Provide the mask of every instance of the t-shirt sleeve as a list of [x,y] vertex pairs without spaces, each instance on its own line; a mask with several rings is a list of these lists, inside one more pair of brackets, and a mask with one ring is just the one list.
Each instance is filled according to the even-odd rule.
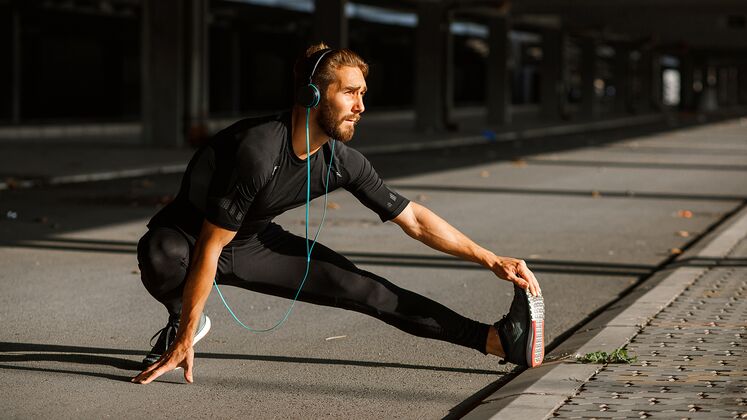
[[254,159],[250,156],[243,156],[239,154],[236,158],[236,165],[229,168],[217,168],[210,183],[206,205],[205,218],[212,223],[227,230],[238,231],[256,195],[271,177],[272,166],[267,164],[266,160]]
[[406,207],[410,201],[406,198],[390,188],[383,182],[369,161],[359,152],[351,148],[346,148],[344,166],[350,178],[344,188],[353,194],[359,201],[378,215],[383,222],[396,218]]

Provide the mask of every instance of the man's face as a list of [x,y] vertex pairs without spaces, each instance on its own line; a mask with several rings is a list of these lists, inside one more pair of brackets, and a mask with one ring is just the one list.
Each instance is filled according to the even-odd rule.
[[325,93],[325,97],[321,102],[317,119],[318,124],[327,135],[334,139],[344,142],[349,142],[354,136],[355,126],[360,119],[360,114],[364,112],[363,97],[367,89],[365,78],[358,67],[344,67],[335,70],[336,80],[329,85]]

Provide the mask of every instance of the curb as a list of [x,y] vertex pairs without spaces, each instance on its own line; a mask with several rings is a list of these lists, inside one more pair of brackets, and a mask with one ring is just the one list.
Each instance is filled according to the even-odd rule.
[[23,179],[13,182],[11,187],[8,182],[0,182],[0,190],[27,188],[52,185],[59,185],[103,181],[143,176],[182,173],[186,170],[187,164],[185,163],[136,168],[81,174],[54,176],[47,178],[35,180],[31,179]]
[[[553,355],[582,354],[600,350],[610,352],[627,344],[641,331],[650,320],[671,303],[688,287],[707,271],[708,267],[685,267],[667,268],[654,275],[647,283],[656,285],[646,291],[631,294],[638,297],[628,306],[620,302],[599,315],[553,351]],[[546,419],[594,375],[600,370],[603,366],[575,363],[563,363],[562,359],[556,362],[549,362],[535,369],[527,369],[497,391],[483,400],[481,404],[466,415],[464,419]],[[705,238],[705,246],[697,251],[683,254],[678,260],[693,258],[723,258],[747,233],[747,208],[743,208],[725,222],[725,226]]]

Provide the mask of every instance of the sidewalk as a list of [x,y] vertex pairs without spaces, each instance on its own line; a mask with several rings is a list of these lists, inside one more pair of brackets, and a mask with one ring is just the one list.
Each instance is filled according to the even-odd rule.
[[[747,418],[747,361],[744,350],[747,326],[747,211],[743,208],[733,219],[733,223],[699,250],[682,256],[666,272],[658,284],[598,329],[592,324],[569,339],[547,358],[548,362],[540,368],[525,371],[510,383],[488,398],[465,418],[537,419],[544,418],[671,418],[684,419]],[[624,345],[638,359],[633,364],[582,365],[566,355],[581,355],[596,351],[611,351]],[[602,314],[598,318],[610,318],[611,314]]]

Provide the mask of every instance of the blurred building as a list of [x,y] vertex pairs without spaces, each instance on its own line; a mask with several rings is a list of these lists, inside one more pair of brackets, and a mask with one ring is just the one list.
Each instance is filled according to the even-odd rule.
[[465,106],[484,110],[486,126],[498,127],[510,124],[517,109],[529,110],[544,120],[581,120],[673,110],[703,113],[747,103],[747,2],[740,0],[514,0],[362,0],[0,0],[0,51],[6,64],[0,67],[0,128],[51,127],[106,125],[137,131],[140,143],[176,147],[199,141],[224,121],[288,107],[292,99],[292,62],[311,42],[323,40],[334,47],[351,47],[367,59],[371,67],[367,105],[370,111],[415,109],[414,128],[432,132],[455,129],[454,110]]

